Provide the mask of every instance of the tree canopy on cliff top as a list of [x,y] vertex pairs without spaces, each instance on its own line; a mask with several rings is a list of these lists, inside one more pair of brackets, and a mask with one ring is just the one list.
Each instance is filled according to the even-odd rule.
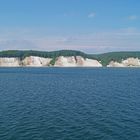
[[53,51],[49,52],[43,51],[37,51],[29,50],[25,51],[15,50],[9,50],[5,51],[1,51],[0,53],[0,57],[19,57],[20,59],[24,59],[25,57],[32,56],[36,56],[48,58],[53,58],[54,61],[57,57],[62,56],[81,56],[85,58],[95,59],[99,61],[105,66],[111,61],[115,61],[120,62],[124,59],[126,59],[130,57],[139,58],[140,58],[140,52],[112,52],[101,54],[87,54],[83,52],[79,51],[71,50],[67,50]]

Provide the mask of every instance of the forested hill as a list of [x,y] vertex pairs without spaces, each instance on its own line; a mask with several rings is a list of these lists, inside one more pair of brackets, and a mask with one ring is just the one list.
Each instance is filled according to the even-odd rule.
[[87,54],[84,53],[80,51],[71,50],[67,50],[53,51],[49,52],[43,51],[35,51],[31,50],[27,51],[13,50],[9,50],[7,51],[1,51],[0,53],[0,57],[15,57],[24,58],[30,56],[36,56],[48,58],[53,58],[61,56],[80,56],[87,57]]
[[83,52],[79,51],[71,50],[67,50],[53,51],[49,52],[43,51],[35,51],[31,50],[27,51],[13,50],[9,50],[7,51],[1,51],[0,53],[0,57],[17,57],[21,59],[24,59],[25,57],[32,56],[36,56],[48,58],[52,58],[54,59],[60,56],[81,56],[85,58],[95,59],[101,62],[103,66],[104,65],[105,66],[110,63],[109,62],[113,60],[114,61],[120,62],[121,60],[126,59],[131,57],[135,58],[139,58],[140,60],[140,51],[134,52],[112,52],[101,54],[87,54]]
[[102,65],[104,66],[108,65],[110,61],[114,61],[121,62],[121,61],[126,59],[129,58],[139,58],[140,60],[140,51],[137,51],[133,52],[111,52],[102,54],[94,55],[95,54],[91,55],[91,56],[95,58],[99,61],[101,61]]

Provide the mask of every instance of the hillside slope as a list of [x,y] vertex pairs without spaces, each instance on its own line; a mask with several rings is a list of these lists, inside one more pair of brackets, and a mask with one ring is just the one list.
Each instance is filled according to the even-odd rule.
[[[33,56],[44,58],[48,58],[50,60],[50,64],[53,65],[55,65],[56,61],[62,57],[74,57],[76,61],[76,57],[79,56],[80,56],[85,59],[91,59],[95,60],[99,62],[104,66],[106,66],[110,64],[112,62],[116,62],[120,63],[124,60],[126,60],[130,58],[135,58],[140,59],[140,52],[112,52],[101,54],[87,54],[83,52],[79,51],[71,50],[64,50],[48,52],[44,51],[35,51],[31,50],[27,51],[13,50],[8,50],[6,51],[1,51],[0,54],[0,58],[15,58],[15,57],[21,60],[23,60],[28,57]],[[64,59],[63,60],[64,62]]]

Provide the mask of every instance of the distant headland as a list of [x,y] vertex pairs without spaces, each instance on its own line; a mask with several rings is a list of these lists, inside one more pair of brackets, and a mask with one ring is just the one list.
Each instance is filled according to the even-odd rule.
[[48,51],[38,51],[30,50],[26,51],[20,50],[7,50],[5,51],[1,51],[0,54],[0,67],[47,67],[94,67],[140,67],[140,51],[130,52],[112,52],[100,54],[88,54],[80,51],[74,50],[65,50],[46,52]]

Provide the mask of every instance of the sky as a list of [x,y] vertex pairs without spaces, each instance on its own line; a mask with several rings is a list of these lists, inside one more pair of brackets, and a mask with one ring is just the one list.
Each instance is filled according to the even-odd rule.
[[80,50],[89,53],[100,53],[116,51],[140,51],[140,0],[0,0],[0,50],[35,50],[50,51],[66,49],[75,50]]

